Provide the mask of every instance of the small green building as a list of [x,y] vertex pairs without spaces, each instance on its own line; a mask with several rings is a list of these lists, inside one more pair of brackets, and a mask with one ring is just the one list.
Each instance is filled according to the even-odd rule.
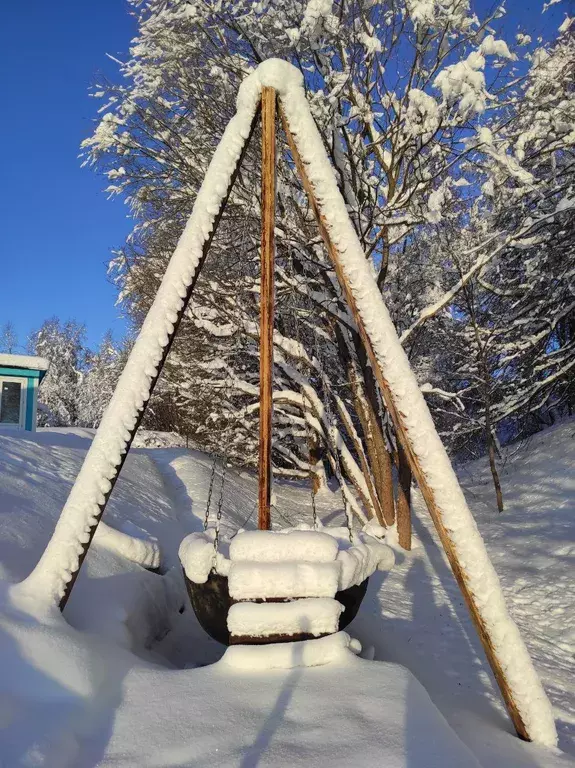
[[11,429],[20,429],[32,432],[36,430],[37,415],[37,399],[38,387],[49,367],[49,363],[46,359],[32,356],[18,355],[0,353],[0,430]]

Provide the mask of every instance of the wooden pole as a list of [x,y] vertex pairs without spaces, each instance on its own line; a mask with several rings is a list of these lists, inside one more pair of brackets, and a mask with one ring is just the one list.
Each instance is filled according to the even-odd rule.
[[442,512],[435,499],[434,489],[428,484],[427,479],[413,450],[403,416],[396,405],[356,305],[355,299],[341,266],[339,254],[331,238],[306,170],[280,102],[279,111],[289,147],[330,258],[346,301],[351,311],[370,361],[387,408],[393,421],[396,432],[407,457],[412,473],[416,480],[449,561],[456,580],[466,603],[510,716],[519,737],[527,741],[531,741],[524,721],[517,708],[503,668],[499,659],[488,629],[484,621],[474,595],[467,582],[467,577],[459,562],[455,547],[443,522]]
[[126,438],[120,463],[116,466],[113,477],[109,478],[111,486],[105,495],[103,501],[98,505],[99,509],[96,519],[89,532],[88,541],[81,543],[82,551],[79,556],[78,565],[71,575],[59,604],[60,611],[64,610],[73,588],[109,499],[123,467],[136,433],[144,416],[147,407],[183,318],[186,312],[213,239],[218,227],[240,168],[259,118],[259,107],[251,124],[249,135],[246,140],[231,176],[229,185],[224,196],[221,201],[219,209],[215,217],[212,229],[203,246],[202,255],[191,282],[187,289],[183,304],[177,315],[172,332],[166,341],[156,373],[150,382],[148,391],[145,397],[135,423]]
[[397,495],[397,529],[399,545],[406,550],[411,550],[412,529],[411,522],[411,470],[404,450],[401,445],[398,445],[397,458],[397,470],[398,474]]
[[259,482],[258,524],[259,530],[268,530],[270,526],[270,518],[272,463],[271,457],[272,449],[273,330],[274,318],[274,248],[276,164],[275,127],[276,103],[276,89],[263,86],[262,91],[262,187],[261,274],[260,311],[260,367]]

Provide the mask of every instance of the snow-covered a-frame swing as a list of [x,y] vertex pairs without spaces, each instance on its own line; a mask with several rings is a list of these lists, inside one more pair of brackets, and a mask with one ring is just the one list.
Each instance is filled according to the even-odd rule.
[[[50,541],[38,565],[26,580],[14,588],[22,595],[42,596],[63,606],[67,600],[190,299],[263,104],[263,113],[274,114],[276,98],[292,156],[308,197],[346,301],[352,313],[399,440],[404,449],[482,643],[518,736],[551,746],[557,742],[550,706],[517,627],[507,613],[498,579],[423,398],[351,222],[305,96],[301,73],[285,61],[266,61],[240,86],[236,114],[228,125],[210,165],[191,214],[154,300]],[[262,251],[273,252],[273,227],[264,205]],[[265,508],[265,493],[269,504],[269,482],[259,485]]]

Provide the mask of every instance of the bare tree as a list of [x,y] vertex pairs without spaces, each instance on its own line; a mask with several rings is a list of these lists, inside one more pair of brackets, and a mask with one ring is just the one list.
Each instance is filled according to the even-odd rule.
[[0,352],[11,354],[17,353],[18,344],[17,335],[13,323],[9,321],[5,323],[0,332]]

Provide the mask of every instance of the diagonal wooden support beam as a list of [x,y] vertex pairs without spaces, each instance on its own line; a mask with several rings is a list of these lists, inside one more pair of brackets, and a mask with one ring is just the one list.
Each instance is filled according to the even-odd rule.
[[[258,106],[249,133],[231,175],[226,192],[221,201],[220,206],[215,216],[211,231],[204,243],[200,260],[190,283],[187,287],[186,294],[182,305],[173,324],[173,331],[169,334],[163,347],[161,358],[158,364],[156,373],[150,381],[148,390],[144,399],[136,420],[126,437],[121,459],[115,470],[113,477],[109,478],[110,486],[99,506],[99,511],[95,521],[91,527],[86,541],[81,543],[82,548],[78,558],[77,567],[72,571],[59,604],[60,611],[64,610],[108,502],[123,467],[136,433],[145,414],[149,402],[168,356],[182,320],[186,312],[199,277],[237,177],[251,138],[259,119],[260,110]],[[137,342],[130,354],[135,355]]]
[[418,458],[413,449],[403,414],[397,407],[390,388],[375,353],[370,339],[358,309],[354,295],[342,268],[340,255],[330,236],[326,221],[316,198],[315,193],[282,106],[280,98],[279,110],[282,123],[293,159],[317,222],[318,227],[347,303],[352,313],[398,437],[408,460],[412,472],[415,477],[449,561],[456,580],[466,603],[490,665],[517,733],[523,740],[531,740],[526,727],[516,705],[502,665],[488,629],[467,579],[465,572],[460,564],[455,547],[444,524],[441,510],[435,499],[435,494],[422,469]]

